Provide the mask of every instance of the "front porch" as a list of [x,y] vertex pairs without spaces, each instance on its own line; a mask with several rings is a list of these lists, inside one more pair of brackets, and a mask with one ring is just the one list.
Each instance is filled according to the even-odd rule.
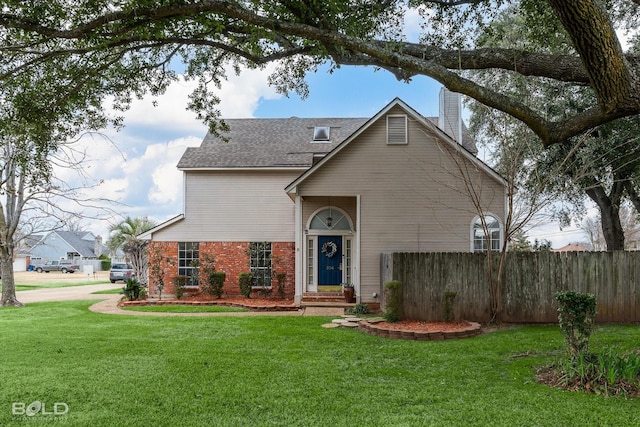
[[341,292],[304,292],[300,304],[301,307],[341,307],[347,309],[356,305],[356,302],[346,302],[344,294]]

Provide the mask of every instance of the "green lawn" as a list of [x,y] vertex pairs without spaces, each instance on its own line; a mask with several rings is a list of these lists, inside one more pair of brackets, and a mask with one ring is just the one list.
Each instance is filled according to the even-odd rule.
[[20,291],[40,289],[45,288],[57,288],[64,287],[81,286],[88,285],[105,284],[110,282],[107,280],[85,280],[87,281],[73,282],[54,282],[35,284],[22,284],[16,283],[16,291]]
[[156,312],[181,313],[192,313],[215,312],[246,312],[250,310],[237,307],[233,307],[212,305],[197,306],[187,305],[148,305],[144,306],[126,306],[120,307],[124,310],[131,311]]
[[[198,426],[202,425],[231,426],[257,425],[311,426],[640,426],[640,399],[628,400],[551,389],[534,381],[533,366],[551,362],[565,350],[558,326],[525,326],[464,340],[425,342],[384,339],[352,330],[320,328],[330,319],[314,317],[146,317],[97,314],[88,311],[89,301],[31,304],[23,308],[0,308],[0,425],[19,425],[35,421],[63,423],[74,426]],[[640,326],[598,326],[592,341],[594,349],[612,345],[623,351],[640,346]],[[50,413],[56,401],[69,406],[67,415],[37,414],[32,417],[11,415],[15,404],[41,402]]]

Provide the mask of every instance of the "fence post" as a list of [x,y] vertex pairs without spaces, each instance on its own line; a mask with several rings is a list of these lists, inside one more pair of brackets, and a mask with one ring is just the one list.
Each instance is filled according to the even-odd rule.
[[[380,264],[380,289],[383,290],[384,288],[384,283],[393,280],[393,253],[381,253]],[[381,303],[380,309],[384,309],[385,305],[384,296],[384,292],[379,296]]]

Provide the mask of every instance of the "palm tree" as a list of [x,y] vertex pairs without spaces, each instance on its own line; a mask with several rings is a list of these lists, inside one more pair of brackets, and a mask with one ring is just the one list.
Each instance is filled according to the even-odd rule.
[[148,241],[139,239],[138,236],[156,226],[156,222],[146,217],[139,217],[135,218],[127,217],[122,222],[110,226],[109,230],[110,234],[110,238],[107,245],[112,253],[120,249],[125,253],[134,270],[136,277],[140,283],[147,284],[148,248]]

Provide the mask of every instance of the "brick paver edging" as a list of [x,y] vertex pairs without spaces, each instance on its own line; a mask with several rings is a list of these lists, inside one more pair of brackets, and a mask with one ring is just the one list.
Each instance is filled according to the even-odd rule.
[[121,306],[129,306],[129,307],[153,305],[173,305],[196,306],[210,306],[214,305],[241,308],[253,311],[295,311],[299,310],[299,307],[292,305],[283,305],[279,304],[267,305],[254,305],[245,303],[241,303],[220,301],[190,301],[168,300],[146,300],[142,301],[124,301],[119,304]]
[[389,329],[379,324],[382,320],[378,319],[366,320],[360,320],[358,329],[377,336],[391,338],[413,340],[433,340],[460,339],[476,336],[480,334],[481,327],[480,323],[464,321],[469,324],[465,328],[449,331],[424,331],[402,330]]

